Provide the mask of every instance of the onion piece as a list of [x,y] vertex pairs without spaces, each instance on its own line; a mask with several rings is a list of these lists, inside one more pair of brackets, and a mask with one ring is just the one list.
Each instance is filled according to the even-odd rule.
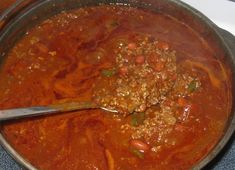
[[211,70],[206,66],[203,64],[199,62],[187,60],[184,62],[187,63],[191,65],[192,66],[198,67],[199,68],[203,70],[208,73],[209,79],[210,77],[211,84],[215,87],[219,88],[221,84],[221,81],[216,77],[215,73],[211,72],[213,71]]
[[108,149],[105,149],[105,156],[107,160],[108,164],[108,169],[111,170],[115,170],[114,161],[114,160],[111,153]]

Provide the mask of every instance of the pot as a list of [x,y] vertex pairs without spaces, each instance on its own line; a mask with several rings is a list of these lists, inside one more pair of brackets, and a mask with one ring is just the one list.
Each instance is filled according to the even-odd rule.
[[[62,11],[87,6],[95,6],[101,4],[109,4],[128,5],[153,11],[162,12],[175,17],[181,22],[186,23],[196,31],[198,35],[205,39],[210,46],[221,58],[217,58],[223,61],[227,67],[231,68],[232,100],[232,105],[230,115],[225,128],[223,135],[216,145],[206,157],[193,167],[193,169],[200,169],[204,167],[216,157],[231,137],[235,129],[235,106],[234,108],[235,84],[235,37],[226,31],[220,29],[213,23],[199,12],[182,2],[177,0],[104,0],[85,0],[87,1],[79,0],[36,0],[38,1],[30,0],[20,0],[3,13],[0,17],[0,61],[2,64],[8,52],[21,37],[25,34],[27,30],[39,23],[41,21]],[[0,143],[22,167],[29,169],[37,169],[14,150],[1,133],[0,134]]]

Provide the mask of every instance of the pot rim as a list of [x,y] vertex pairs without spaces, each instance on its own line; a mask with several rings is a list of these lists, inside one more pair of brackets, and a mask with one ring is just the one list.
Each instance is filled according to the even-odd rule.
[[[180,0],[167,0],[171,3],[173,3],[185,9],[201,20],[201,21],[207,25],[216,37],[221,43],[221,45],[224,50],[231,57],[233,61],[233,65],[234,67],[235,59],[235,55],[227,43],[226,40],[221,34],[219,30],[220,28],[207,17],[196,9],[185,3]],[[218,142],[211,150],[208,154],[208,155],[201,159],[192,169],[194,170],[198,170],[203,168],[204,167],[215,158],[224,147],[227,143],[233,134],[235,130],[235,112],[231,110],[230,115],[231,121],[227,120],[229,125],[228,127],[225,127],[225,131],[223,135],[221,137]],[[19,163],[21,167],[32,170],[38,170],[24,158],[9,144],[0,131],[0,143],[3,147],[17,163]],[[31,9],[32,6],[36,4],[37,5],[43,2],[44,1],[36,1],[38,2],[28,0],[28,2],[33,4],[24,3],[23,5],[24,0],[19,0],[20,2],[14,4],[8,8],[6,12],[5,12],[0,15],[0,29],[1,27],[1,20],[3,21],[12,15],[14,15],[14,12],[19,9],[26,6],[26,8]],[[117,5],[121,5],[119,2]],[[117,3],[113,3],[111,4],[115,4]],[[150,5],[152,4],[147,4]]]

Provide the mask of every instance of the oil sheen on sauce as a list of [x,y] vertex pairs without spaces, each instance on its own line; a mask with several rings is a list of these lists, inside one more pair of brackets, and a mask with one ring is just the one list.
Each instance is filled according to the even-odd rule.
[[121,43],[130,42],[135,35],[142,34],[148,35],[162,41],[167,42],[172,50],[176,51],[176,63],[180,66],[189,65],[196,71],[200,78],[202,88],[190,98],[190,108],[180,108],[176,114],[183,115],[185,119],[183,126],[174,127],[171,133],[169,133],[164,144],[159,144],[156,151],[145,153],[143,157],[129,150],[130,133],[122,133],[121,125],[129,122],[130,118],[119,117],[100,110],[89,110],[44,117],[19,120],[6,123],[2,126],[2,132],[11,145],[37,168],[46,170],[52,169],[101,170],[129,170],[134,169],[139,170],[144,169],[148,170],[163,169],[189,169],[205,156],[213,147],[221,136],[229,113],[224,112],[229,108],[229,91],[220,62],[213,58],[214,54],[205,45],[201,38],[188,26],[169,16],[128,7],[104,6],[80,9],[61,13],[43,22],[29,31],[15,46],[11,51],[0,72],[0,108],[22,107],[48,104],[74,100],[81,101],[89,101],[92,97],[92,88],[102,69],[112,66],[115,62],[115,50]]

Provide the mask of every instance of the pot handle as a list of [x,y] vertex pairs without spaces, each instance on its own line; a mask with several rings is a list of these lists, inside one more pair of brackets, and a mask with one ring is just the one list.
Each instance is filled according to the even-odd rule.
[[222,34],[225,41],[230,49],[234,56],[235,58],[235,35],[234,35],[231,33],[221,28],[218,28],[219,32]]

